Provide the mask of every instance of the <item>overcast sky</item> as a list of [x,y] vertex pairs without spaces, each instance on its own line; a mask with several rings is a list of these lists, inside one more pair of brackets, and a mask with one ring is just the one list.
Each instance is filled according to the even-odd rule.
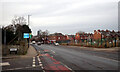
[[95,30],[100,29],[118,30],[118,1],[120,0],[1,0],[0,3],[0,25],[7,25],[11,24],[11,20],[13,19],[15,15],[18,16],[24,16],[27,20],[27,14],[31,15],[30,20],[30,28],[32,29],[32,33],[35,35],[37,34],[37,30],[41,29],[42,31],[46,30],[46,29],[50,31],[50,33],[58,32],[62,32],[64,34],[74,34],[79,31],[92,32]]

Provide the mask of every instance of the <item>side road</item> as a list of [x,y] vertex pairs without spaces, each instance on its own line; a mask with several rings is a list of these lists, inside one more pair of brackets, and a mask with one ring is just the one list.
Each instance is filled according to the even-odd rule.
[[34,47],[30,45],[30,47],[29,47],[26,55],[11,55],[3,56],[2,59],[10,58],[23,57],[32,57],[37,55],[37,52]]

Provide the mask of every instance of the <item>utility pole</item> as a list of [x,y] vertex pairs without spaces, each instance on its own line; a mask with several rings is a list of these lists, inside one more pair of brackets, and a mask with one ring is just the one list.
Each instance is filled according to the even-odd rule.
[[28,27],[30,24],[30,16],[32,15],[28,15]]
[[[30,24],[30,16],[32,15],[28,15],[28,28]],[[29,38],[27,39],[28,43],[28,49],[29,47]],[[30,35],[29,34],[29,36],[30,36]]]

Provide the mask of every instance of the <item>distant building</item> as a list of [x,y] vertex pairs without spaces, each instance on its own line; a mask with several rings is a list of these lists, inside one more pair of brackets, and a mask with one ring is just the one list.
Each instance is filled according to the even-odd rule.
[[38,30],[37,33],[38,37],[39,36],[42,34],[42,30]]
[[64,35],[61,33],[53,33],[55,34],[51,34],[48,36],[48,40],[50,41],[50,43],[58,42],[59,43],[67,43],[71,40],[68,39],[68,36]]
[[94,40],[102,39],[101,38],[102,36],[100,35],[102,35],[100,31],[98,30],[94,30],[94,32],[93,36]]
[[75,35],[67,35],[67,39],[70,40],[70,43],[75,43]]
[[108,30],[94,30],[94,35],[93,33],[94,40],[96,40],[100,39],[98,40],[105,39],[109,41],[111,40],[112,41],[114,39],[120,39],[120,31],[116,32],[113,30],[112,31]]
[[93,34],[91,33],[86,33],[82,32],[84,33],[76,33],[75,38],[76,43],[84,42],[85,41],[93,39]]

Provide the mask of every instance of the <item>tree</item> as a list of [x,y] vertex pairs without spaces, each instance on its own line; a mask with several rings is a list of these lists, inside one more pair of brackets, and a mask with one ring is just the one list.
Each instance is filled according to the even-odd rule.
[[38,30],[37,34],[38,36],[42,35],[42,30]]
[[[7,44],[14,38],[15,38],[16,34],[15,36],[14,32],[9,29],[2,28],[2,42],[4,45],[4,36],[5,38],[4,34],[6,31],[6,44]],[[13,40],[15,41],[17,39]],[[12,41],[12,43],[13,43],[13,42]]]
[[24,25],[27,23],[25,18],[23,16],[17,17],[19,16],[15,16],[12,20],[12,24],[15,25],[17,24]]
[[18,34],[18,40],[22,40],[23,38],[23,33],[31,33],[31,29],[28,27],[29,26],[25,24],[27,23],[25,18],[22,16],[18,16],[20,17],[16,16],[12,19],[12,23],[14,26],[14,31],[17,36]]
[[23,38],[23,34],[26,33],[31,33],[32,32],[30,28],[29,29],[28,25],[18,25],[17,30],[16,28],[16,33],[18,36],[18,40],[22,40]]
[[80,34],[84,33],[84,31],[78,31],[79,35]]
[[42,38],[45,38],[43,39],[47,38],[48,34],[49,36],[49,31],[47,30],[44,31],[40,30],[38,32],[39,41],[42,41]]

